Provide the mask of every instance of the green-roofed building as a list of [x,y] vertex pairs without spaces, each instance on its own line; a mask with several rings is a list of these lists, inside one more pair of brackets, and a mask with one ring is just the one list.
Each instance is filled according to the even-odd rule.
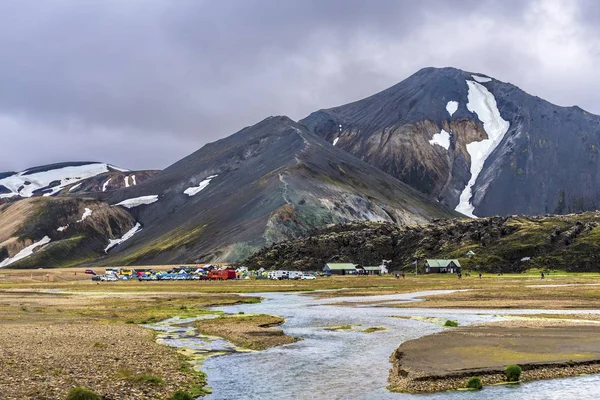
[[425,263],[425,273],[452,273],[452,274],[461,272],[461,267],[460,262],[456,259],[427,259]]
[[352,263],[326,263],[323,269],[324,272],[328,272],[332,274],[342,275],[353,274],[357,274],[357,268],[356,270],[357,265]]
[[362,268],[364,269],[364,270],[367,275],[381,275],[381,267],[379,266],[366,266]]

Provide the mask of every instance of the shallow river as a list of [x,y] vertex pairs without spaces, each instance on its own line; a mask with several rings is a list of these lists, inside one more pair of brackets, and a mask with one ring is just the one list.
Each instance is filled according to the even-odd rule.
[[[418,296],[446,293],[450,291],[433,291],[408,294],[362,297],[348,297],[323,300],[294,293],[264,293],[259,295],[267,300],[260,303],[215,308],[228,313],[262,313],[283,316],[287,322],[281,327],[286,334],[304,339],[296,343],[259,352],[239,352],[225,340],[198,336],[192,328],[177,327],[182,320],[172,320],[149,326],[165,332],[159,340],[165,344],[192,349],[198,354],[219,352],[203,361],[202,370],[208,373],[208,382],[214,391],[207,399],[390,399],[404,400],[447,399],[577,399],[595,398],[600,391],[600,375],[533,382],[519,385],[487,387],[482,392],[448,392],[429,395],[415,395],[391,393],[386,390],[390,355],[402,342],[444,330],[441,326],[431,322],[398,318],[391,316],[414,316],[456,320],[461,325],[501,320],[503,314],[537,314],[541,310],[452,310],[429,309],[409,308],[400,309],[363,303],[354,307],[330,304],[344,302],[368,302],[377,301],[380,305],[396,301],[415,301]],[[323,328],[341,325],[355,325],[352,331],[329,331]],[[359,331],[373,326],[383,326],[389,329],[369,334]],[[544,311],[544,313],[577,313],[577,310]]]

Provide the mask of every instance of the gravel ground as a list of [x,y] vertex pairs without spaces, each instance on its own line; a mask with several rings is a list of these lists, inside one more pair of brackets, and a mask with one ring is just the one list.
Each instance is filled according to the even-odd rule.
[[[0,324],[0,396],[3,400],[22,399],[64,399],[69,389],[75,386],[87,386],[107,399],[162,399],[174,391],[192,386],[200,378],[183,372],[184,358],[169,348],[155,343],[153,332],[136,325],[97,323],[39,323],[30,322],[18,324]],[[160,377],[164,381],[159,384],[143,382],[140,377],[145,374]]]

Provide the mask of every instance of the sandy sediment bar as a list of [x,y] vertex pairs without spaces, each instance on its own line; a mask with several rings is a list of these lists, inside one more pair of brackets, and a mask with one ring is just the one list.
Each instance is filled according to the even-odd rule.
[[391,390],[403,392],[434,392],[463,388],[467,379],[473,376],[480,376],[485,386],[505,382],[504,369],[507,364],[519,364],[523,370],[521,381],[527,381],[575,376],[585,374],[600,373],[600,325],[589,322],[579,322],[563,320],[517,320],[455,328],[404,343],[397,348],[391,356],[392,367],[389,378]]

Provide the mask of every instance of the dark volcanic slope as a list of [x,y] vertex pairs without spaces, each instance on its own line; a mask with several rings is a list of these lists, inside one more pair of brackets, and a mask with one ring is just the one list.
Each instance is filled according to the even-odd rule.
[[[433,218],[457,216],[453,212],[379,170],[332,146],[287,117],[270,117],[227,138],[210,144],[154,176],[142,184],[112,193],[100,195],[111,204],[144,196],[158,196],[158,201],[129,209],[144,228],[129,240],[113,249],[101,263],[108,264],[122,263],[139,264],[241,259],[264,244],[298,236],[315,227],[355,220],[371,220],[396,222],[401,224],[425,222]],[[191,197],[184,192],[193,187],[204,187]]]
[[[516,86],[480,75],[451,68],[426,68],[389,89],[357,102],[313,113],[300,122],[332,144],[337,137],[336,145],[453,208],[459,204],[459,199],[471,177],[471,156],[467,146],[489,138],[490,125],[484,125],[485,116],[475,110],[470,97],[481,87],[492,95],[492,101],[485,105],[489,108],[497,108],[502,119],[508,123],[508,129],[487,159],[474,184],[471,200],[476,216],[494,215],[564,213],[597,209],[600,204],[600,167],[598,156],[600,141],[600,118],[577,107],[559,107],[524,92]],[[429,142],[443,130],[449,133],[449,148]],[[457,102],[456,112],[446,108],[450,102]]]

